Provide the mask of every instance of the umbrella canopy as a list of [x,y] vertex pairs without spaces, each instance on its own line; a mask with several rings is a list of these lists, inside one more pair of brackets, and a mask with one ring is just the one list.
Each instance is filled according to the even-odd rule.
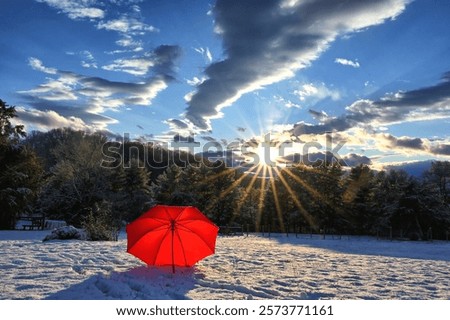
[[127,236],[127,251],[143,261],[149,265],[164,266],[171,265],[174,273],[175,266],[183,266],[188,267],[193,265],[201,259],[214,253],[216,239],[219,228],[213,223],[195,207],[187,206],[173,206],[157,205],[126,226]]

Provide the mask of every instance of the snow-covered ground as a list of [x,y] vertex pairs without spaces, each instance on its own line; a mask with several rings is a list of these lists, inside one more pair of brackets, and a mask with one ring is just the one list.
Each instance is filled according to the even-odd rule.
[[75,240],[41,242],[50,231],[0,231],[0,299],[450,299],[450,242],[402,242],[378,241],[372,238],[344,238],[339,240],[312,238],[304,235],[300,238],[281,236],[268,238],[259,236],[219,237],[217,241],[216,254],[205,259],[192,268],[178,268],[173,275],[170,268],[148,267],[126,252],[126,235],[122,233],[119,242],[91,242]]

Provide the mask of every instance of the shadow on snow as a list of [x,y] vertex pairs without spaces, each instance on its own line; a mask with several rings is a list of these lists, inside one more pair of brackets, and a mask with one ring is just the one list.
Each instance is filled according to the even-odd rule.
[[174,275],[170,267],[156,267],[140,266],[124,272],[113,272],[107,275],[101,274],[95,275],[80,283],[71,286],[61,291],[52,294],[45,298],[52,300],[104,300],[108,299],[115,300],[149,299],[152,300],[178,300],[189,299],[185,294],[195,287],[196,279],[204,277],[202,273],[194,267],[192,268],[185,268],[177,267]]

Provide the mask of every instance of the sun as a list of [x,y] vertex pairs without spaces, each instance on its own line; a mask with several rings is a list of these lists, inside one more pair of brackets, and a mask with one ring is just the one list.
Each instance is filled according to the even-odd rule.
[[279,159],[280,155],[280,150],[277,146],[273,146],[269,144],[263,142],[259,144],[254,148],[254,152],[255,156],[254,157],[255,165],[269,167],[276,167],[280,165]]
[[[241,153],[245,159],[244,163],[247,168],[254,168],[273,169],[279,167],[285,167],[286,163],[285,158],[284,158],[287,146],[286,141],[280,142],[279,136],[271,137],[271,133],[268,133],[263,136],[255,137],[247,141],[245,144],[241,145]],[[266,173],[266,170],[262,171]]]

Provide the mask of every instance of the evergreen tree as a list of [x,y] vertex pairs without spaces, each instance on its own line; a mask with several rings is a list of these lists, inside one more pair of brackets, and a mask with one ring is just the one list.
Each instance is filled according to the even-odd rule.
[[374,179],[373,197],[370,206],[374,210],[375,222],[371,231],[374,232],[381,231],[385,233],[387,229],[392,227],[392,218],[398,211],[400,203],[399,202],[403,195],[409,179],[409,175],[404,171],[392,170],[388,172],[382,171],[377,174]]
[[[13,125],[11,122],[12,119],[17,117],[16,111],[14,106],[9,106],[4,101],[0,99],[0,147],[6,147],[12,145],[17,145],[20,141],[20,139],[26,136],[23,125]],[[0,160],[4,159],[4,157],[1,157]]]
[[343,173],[339,164],[335,163],[327,165],[323,165],[315,168],[314,172],[316,180],[312,185],[319,186],[319,192],[321,196],[316,198],[318,220],[323,229],[339,232],[345,231],[348,227],[348,220],[345,215],[342,197],[343,197],[342,178]]
[[225,164],[221,162],[212,167],[204,164],[200,165],[200,171],[206,173],[202,188],[198,191],[202,196],[203,207],[206,215],[213,219],[218,225],[231,225],[235,223],[239,223],[241,218],[238,209],[238,200],[241,195],[241,189],[235,185],[236,170],[227,168]]
[[168,167],[165,172],[158,176],[156,180],[151,186],[151,191],[155,198],[156,203],[160,204],[173,205],[180,204],[176,201],[175,197],[178,192],[181,170],[180,166],[174,165]]
[[40,184],[40,180],[42,173],[42,167],[34,152],[21,144],[21,138],[26,136],[22,125],[13,125],[10,120],[16,117],[16,113],[15,108],[0,100],[0,206],[1,210],[0,217],[0,229],[11,229],[15,227],[15,223],[18,215],[27,213],[28,214],[32,213],[34,200]]
[[121,211],[124,219],[128,221],[132,221],[153,205],[153,198],[149,184],[150,180],[150,174],[145,167],[138,159],[131,159],[126,168],[119,172],[120,177],[124,180],[120,194],[123,198],[118,203],[119,211]]
[[367,233],[374,226],[376,219],[376,214],[371,205],[373,199],[374,177],[373,171],[366,165],[359,165],[359,166],[352,168],[349,175],[344,182],[344,190],[343,199],[346,211],[351,222],[352,228],[356,233],[361,234]]

